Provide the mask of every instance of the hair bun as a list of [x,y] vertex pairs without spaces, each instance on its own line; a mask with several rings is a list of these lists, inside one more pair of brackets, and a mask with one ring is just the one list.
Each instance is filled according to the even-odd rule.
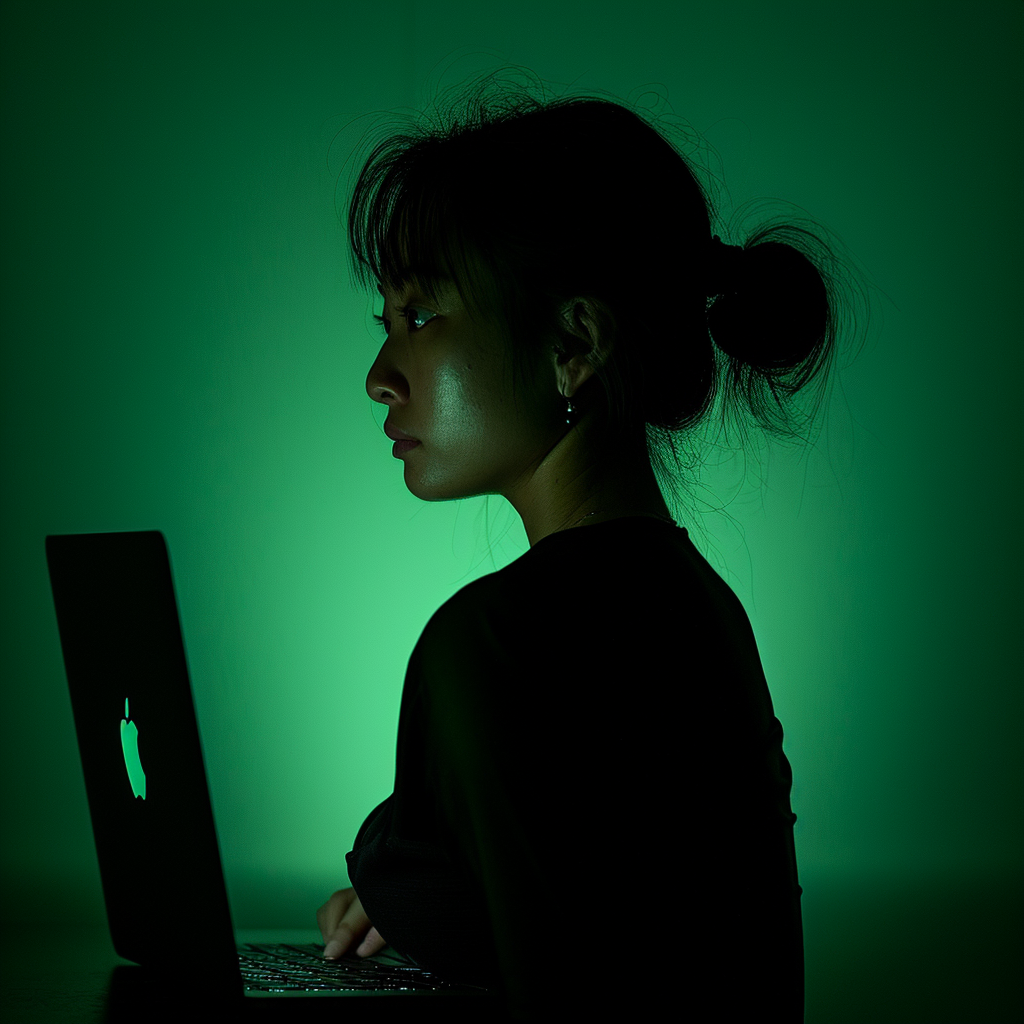
[[708,329],[717,346],[727,355],[762,369],[773,370],[794,367],[803,361],[821,340],[828,310],[824,285],[816,268],[803,253],[787,244],[775,241],[765,241],[747,248],[716,243],[712,248],[718,250],[716,270],[720,273],[718,289],[707,311]]

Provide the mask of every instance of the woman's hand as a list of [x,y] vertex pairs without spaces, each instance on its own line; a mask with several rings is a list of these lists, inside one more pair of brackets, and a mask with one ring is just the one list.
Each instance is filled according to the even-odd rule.
[[363,940],[356,950],[357,955],[364,957],[376,954],[388,944],[370,922],[353,888],[348,888],[335,892],[325,904],[317,910],[317,920],[325,943],[324,958],[337,958],[348,952],[358,941]]

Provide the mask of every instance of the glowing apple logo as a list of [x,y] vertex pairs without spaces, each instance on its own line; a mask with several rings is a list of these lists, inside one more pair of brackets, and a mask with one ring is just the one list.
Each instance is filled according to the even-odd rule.
[[138,749],[138,730],[134,722],[127,721],[129,714],[129,704],[126,696],[125,707],[125,717],[120,724],[121,738],[123,754],[132,790],[136,798],[140,797],[144,800],[146,796],[146,777],[140,759]]

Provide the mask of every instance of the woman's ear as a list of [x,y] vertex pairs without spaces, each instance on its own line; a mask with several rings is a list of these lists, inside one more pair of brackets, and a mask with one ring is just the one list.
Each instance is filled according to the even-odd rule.
[[562,304],[560,310],[563,329],[577,341],[570,354],[583,356],[594,370],[608,360],[614,347],[615,333],[615,318],[603,302],[587,297],[576,297]]

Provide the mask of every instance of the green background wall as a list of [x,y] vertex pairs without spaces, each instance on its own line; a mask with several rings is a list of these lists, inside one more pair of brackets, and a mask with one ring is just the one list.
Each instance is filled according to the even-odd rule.
[[369,320],[376,301],[350,288],[334,186],[376,112],[424,106],[436,87],[512,62],[560,88],[636,97],[687,120],[706,138],[723,185],[723,218],[749,199],[787,200],[837,233],[871,282],[872,315],[858,359],[844,359],[818,444],[803,454],[777,449],[714,456],[691,536],[744,602],[754,627],[793,767],[808,967],[808,1021],[994,1021],[1019,1011],[1021,812],[1022,3],[597,3],[521,2],[494,14],[478,3],[22,3],[3,5],[2,621],[3,911],[7,927],[56,913],[67,928],[105,918],[44,556],[46,533],[162,529],[171,552],[224,863],[237,926],[306,926],[331,891],[348,884],[343,858],[365,813],[390,791],[400,691],[407,657],[430,614],[465,582],[510,562],[528,547],[518,518],[500,497],[427,505],[408,495],[363,383],[380,341]]

